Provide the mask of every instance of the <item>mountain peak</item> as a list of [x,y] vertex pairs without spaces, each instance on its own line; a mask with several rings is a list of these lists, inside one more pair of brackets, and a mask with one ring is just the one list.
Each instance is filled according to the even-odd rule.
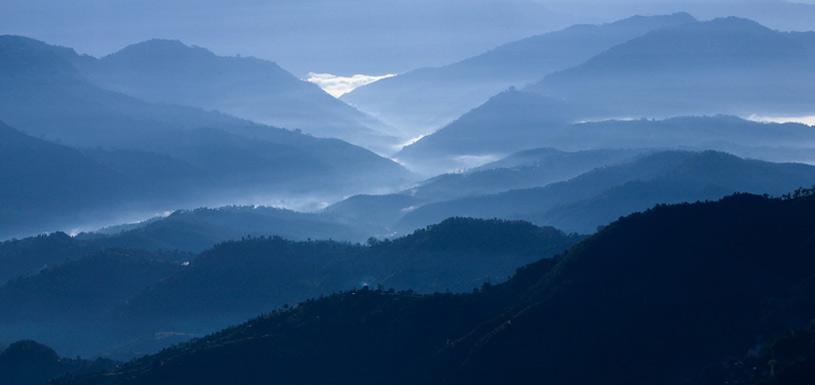
[[138,58],[148,58],[152,59],[161,58],[166,58],[208,59],[217,56],[210,51],[204,48],[192,45],[188,45],[179,40],[165,39],[151,39],[130,45],[106,57],[106,58],[132,60]]
[[666,25],[677,25],[693,23],[699,21],[693,16],[686,12],[677,12],[677,13],[661,15],[636,15],[610,23],[608,25],[621,26]]
[[4,351],[0,352],[0,356],[19,362],[28,361],[55,362],[59,360],[57,353],[51,348],[31,340],[22,340],[14,343],[8,346]]
[[713,26],[720,28],[727,27],[735,28],[734,27],[742,28],[759,29],[767,31],[772,31],[771,29],[753,20],[734,16],[727,17],[722,17],[710,20],[702,24]]
[[48,44],[38,40],[18,35],[0,35],[0,72],[13,73],[34,73],[41,71],[48,73],[63,73],[74,69],[70,63],[77,55],[73,49]]

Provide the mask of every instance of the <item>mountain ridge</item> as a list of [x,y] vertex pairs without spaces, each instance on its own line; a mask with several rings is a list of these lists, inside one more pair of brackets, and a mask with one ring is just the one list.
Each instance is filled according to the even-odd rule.
[[485,102],[492,96],[512,86],[520,87],[540,79],[550,72],[577,65],[602,51],[653,29],[695,21],[693,17],[685,13],[677,13],[672,15],[634,17],[599,25],[579,25],[506,43],[472,57],[440,67],[418,69],[359,88],[341,98],[347,102],[384,120],[399,128],[403,128],[405,138],[410,139],[429,133],[451,122],[461,115]]
[[219,56],[202,47],[187,45],[178,40],[154,39],[127,46],[94,62],[87,60],[78,62],[80,71],[93,82],[105,88],[131,95],[148,101],[192,106],[209,110],[215,110],[268,125],[302,130],[315,136],[340,138],[355,144],[372,147],[381,153],[396,142],[385,133],[388,127],[325,93],[317,86],[299,79],[275,63],[257,58],[238,56]]
[[[308,301],[296,307],[272,313],[190,343],[131,362],[107,374],[56,382],[73,385],[212,384],[234,381],[249,385],[259,384],[272,374],[281,381],[315,385],[328,380],[372,385],[387,380],[395,384],[427,383],[440,384],[538,383],[542,372],[552,384],[586,383],[639,384],[694,382],[708,366],[749,350],[768,338],[786,333],[787,323],[815,318],[812,308],[780,306],[795,288],[815,275],[815,265],[808,256],[814,229],[807,219],[815,207],[811,192],[800,195],[782,200],[740,193],[715,202],[661,206],[620,219],[596,235],[554,259],[540,261],[519,270],[510,281],[466,295],[435,294],[430,296],[363,289]],[[322,371],[306,370],[314,362],[324,362]],[[595,364],[586,371],[586,359]],[[801,293],[809,301],[812,295]]]

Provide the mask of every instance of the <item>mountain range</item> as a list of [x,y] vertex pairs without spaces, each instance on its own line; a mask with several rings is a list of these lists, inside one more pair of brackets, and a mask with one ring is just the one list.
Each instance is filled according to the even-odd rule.
[[577,25],[559,31],[542,34],[504,44],[479,55],[440,67],[421,68],[359,88],[346,95],[341,99],[402,129],[408,138],[429,133],[488,100],[492,96],[512,86],[520,86],[537,81],[552,72],[576,66],[607,49],[656,29],[688,23],[696,21],[693,17],[683,12],[671,15],[645,17],[639,16],[601,25]]
[[331,239],[339,241],[364,242],[370,235],[354,227],[338,223],[318,214],[300,212],[269,207],[231,206],[214,209],[201,208],[192,210],[178,210],[165,217],[159,217],[134,224],[100,229],[99,231],[77,234],[77,239],[107,248],[137,248],[151,250],[176,250],[186,252],[200,252],[222,242],[240,239],[244,237],[275,235],[293,240],[322,239]]
[[553,147],[547,139],[553,131],[558,131],[579,119],[583,110],[560,100],[522,91],[512,89],[494,96],[482,105],[466,113],[448,125],[402,148],[394,157],[414,170],[424,174],[431,174],[475,167],[518,151],[542,147]]
[[409,207],[393,207],[398,214],[393,216],[390,228],[397,232],[409,231],[452,216],[487,218],[524,219],[540,224],[551,225],[567,231],[589,233],[623,215],[642,210],[659,203],[673,203],[715,199],[737,192],[747,192],[777,195],[799,188],[815,185],[815,168],[806,164],[775,163],[746,159],[720,152],[657,151],[640,155],[626,161],[597,168],[565,181],[531,188],[518,189],[489,194],[476,195],[429,203],[411,202]]
[[[355,51],[327,44],[360,27],[373,36],[359,47],[391,41],[380,53],[398,51],[406,25],[455,25],[456,20],[483,20],[485,29],[466,38],[512,36],[511,42],[461,61],[386,76],[337,99],[270,60],[231,55],[217,41],[212,50],[178,40],[150,39],[98,57],[13,34],[0,37],[0,385],[412,384],[809,385],[815,382],[815,165],[815,126],[810,125],[815,85],[815,32],[788,32],[737,17],[698,19],[687,13],[632,17],[605,24],[583,24],[550,33],[538,16],[571,6],[525,0],[430,3],[370,4],[365,0],[344,6],[344,12],[368,8],[320,44],[326,52]],[[815,10],[779,0],[751,0],[739,15],[774,4],[785,9]],[[529,9],[503,35],[485,32],[518,9]],[[232,22],[225,13],[199,25],[213,32]],[[292,2],[271,8],[245,3],[234,8],[304,10]],[[338,6],[321,0],[308,4],[315,16]],[[367,69],[398,60],[356,57]],[[312,19],[291,13],[288,21],[263,28],[295,29],[291,21]],[[425,29],[412,42],[445,40]],[[199,18],[213,8],[207,0],[197,4]],[[393,21],[431,14],[441,19]],[[257,29],[246,15],[243,31]]]
[[[524,222],[486,221],[459,218],[448,220],[401,238],[381,240],[372,239],[365,245],[333,241],[292,241],[277,237],[244,237],[217,245],[198,254],[158,251],[136,251],[142,244],[149,246],[150,240],[127,243],[131,250],[83,239],[68,239],[60,234],[0,244],[0,260],[19,266],[20,274],[0,285],[0,304],[10,310],[0,315],[0,341],[10,342],[24,338],[37,340],[71,355],[95,356],[100,355],[128,358],[154,352],[165,346],[211,332],[268,311],[314,297],[365,286],[397,288],[424,293],[441,292],[468,292],[486,283],[503,281],[517,268],[540,258],[556,255],[582,239],[580,235],[569,235],[552,228],[542,228]],[[35,271],[26,271],[20,260],[45,250],[53,257]]]
[[815,136],[812,127],[801,123],[778,123],[753,121],[730,115],[701,115],[679,116],[662,119],[647,118],[583,120],[584,114],[599,110],[589,105],[572,103],[527,91],[509,90],[495,96],[484,104],[462,116],[449,125],[405,147],[393,156],[419,173],[429,174],[474,167],[519,151],[547,147],[570,151],[613,148],[624,149],[648,148],[657,149],[718,150],[765,160],[809,162],[814,156]]
[[[699,382],[711,368],[752,351],[774,346],[771,341],[813,320],[811,282],[815,269],[811,256],[813,228],[809,219],[815,207],[810,191],[782,199],[740,194],[715,202],[662,206],[618,220],[594,236],[554,259],[545,259],[521,269],[508,282],[465,295],[420,295],[363,289],[312,300],[128,363],[104,374],[58,380],[56,384],[99,385],[265,383],[271,378],[284,383],[449,384],[539,383],[543,377],[552,384],[593,383],[624,384],[689,383]],[[762,362],[753,369],[770,370],[775,362]]]
[[815,38],[809,33],[795,33],[775,31],[750,20],[731,17],[668,27],[653,31],[612,48],[575,67],[549,75],[528,89],[601,109],[606,116],[662,116],[721,113],[748,116],[752,114],[764,116],[798,116],[810,114],[815,101],[810,91],[815,81],[811,68],[815,60]]
[[[66,230],[91,223],[110,223],[120,221],[122,217],[143,216],[152,212],[229,203],[268,204],[295,194],[321,201],[366,189],[379,190],[407,183],[413,176],[404,168],[367,150],[336,139],[323,139],[288,130],[253,123],[216,112],[209,112],[191,107],[151,103],[96,86],[77,68],[79,63],[94,59],[78,55],[72,50],[17,36],[1,36],[0,43],[0,119],[5,122],[1,129],[11,149],[4,153],[4,165],[12,165],[0,179],[14,178],[29,184],[6,190],[8,194],[21,194],[0,209],[0,236],[4,237],[60,229]],[[26,173],[18,166],[29,161],[38,168]],[[83,182],[72,184],[70,177]]]
[[432,177],[398,193],[383,195],[356,195],[333,204],[321,211],[322,215],[337,222],[364,229],[371,234],[389,235],[395,231],[395,225],[403,217],[415,210],[428,204],[499,193],[513,190],[545,186],[554,183],[568,180],[595,169],[627,162],[651,150],[595,150],[572,152],[566,152],[549,148],[543,148],[521,152],[474,169]]
[[[601,26],[579,26],[513,43],[448,67],[420,70],[361,87],[343,98],[362,109],[401,119],[424,119],[420,122],[403,122],[400,126],[413,127],[406,146],[393,157],[423,173],[433,172],[432,165],[442,162],[447,168],[436,168],[435,172],[470,166],[491,156],[499,156],[529,148],[557,145],[551,141],[572,139],[560,130],[574,123],[724,114],[744,117],[793,118],[809,115],[812,108],[812,63],[815,58],[815,39],[811,33],[775,31],[750,20],[731,17],[699,22],[685,13],[668,16],[632,18]],[[524,69],[529,73],[539,70],[536,78],[528,74],[524,81],[494,80]],[[600,39],[592,34],[602,34],[611,40]],[[548,131],[558,132],[554,139]]]
[[317,85],[299,79],[274,63],[250,57],[221,57],[201,47],[186,45],[179,41],[155,39],[131,45],[98,60],[83,55],[76,60],[79,71],[95,85],[151,102],[190,106],[218,111],[263,124],[300,130],[318,137],[338,138],[386,153],[397,140],[388,136],[386,126],[322,91]]

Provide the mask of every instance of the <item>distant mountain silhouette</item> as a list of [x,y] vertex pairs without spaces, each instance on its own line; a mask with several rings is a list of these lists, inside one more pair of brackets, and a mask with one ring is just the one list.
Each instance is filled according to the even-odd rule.
[[41,235],[23,239],[0,242],[0,285],[11,279],[33,275],[44,269],[58,265],[70,260],[76,260],[87,256],[99,250],[92,245],[80,242],[64,233],[55,233],[47,235]]
[[[0,239],[57,229],[67,229],[82,224],[116,220],[120,212],[155,212],[155,207],[187,207],[209,201],[234,199],[255,191],[271,191],[281,196],[306,189],[320,191],[328,197],[332,195],[331,186],[347,185],[350,192],[368,183],[386,183],[387,179],[407,174],[392,162],[384,161],[374,175],[357,174],[349,175],[334,168],[332,157],[336,155],[342,157],[355,150],[352,146],[340,141],[305,144],[306,151],[293,147],[255,140],[215,130],[201,129],[180,136],[173,146],[165,148],[172,156],[154,152],[134,150],[75,149],[31,137],[0,123],[0,160],[0,177],[6,187],[0,194],[5,204],[0,209]],[[375,155],[369,153],[361,159],[350,159],[340,168],[365,167],[378,162]],[[346,147],[341,155],[330,150]],[[313,175],[322,175],[324,179],[316,180]],[[387,175],[395,169],[397,174]]]
[[214,209],[179,210],[166,217],[157,217],[141,222],[101,229],[95,232],[80,233],[73,237],[61,232],[0,242],[0,285],[9,279],[33,275],[43,269],[56,266],[71,260],[77,260],[110,248],[140,250],[178,252],[181,259],[187,253],[198,253],[221,242],[240,239],[247,236],[260,236],[277,235],[296,240],[317,239],[362,242],[370,236],[364,226],[343,224],[326,215],[301,213],[288,210],[264,207],[233,206]]
[[548,130],[559,129],[570,124],[579,118],[583,111],[562,101],[512,89],[498,94],[482,105],[465,114],[450,124],[404,148],[393,156],[414,169],[421,171],[437,171],[439,162],[443,166],[458,168],[473,167],[468,162],[468,157],[490,157],[499,158],[518,151],[547,146],[546,139]]
[[243,237],[277,235],[292,240],[325,239],[361,242],[370,236],[349,226],[342,225],[317,214],[300,213],[288,210],[265,207],[251,207],[235,206],[215,209],[201,209],[177,211],[164,218],[158,218],[118,231],[109,231],[105,233],[96,233],[80,234],[78,238],[104,247],[141,248],[151,250],[179,250],[189,252],[200,252],[224,241],[237,240]]
[[667,116],[671,115],[725,113],[745,116],[752,114],[779,116],[809,115],[815,103],[811,90],[815,82],[815,76],[811,70],[815,62],[814,37],[810,34],[777,32],[746,19],[724,18],[706,22],[690,23],[657,30],[612,48],[576,67],[550,75],[529,89],[548,95],[601,108],[609,116]]
[[[549,384],[599,383],[632,385],[698,383],[710,367],[766,345],[792,328],[800,328],[815,317],[812,306],[798,306],[812,302],[811,280],[815,275],[815,263],[811,255],[815,200],[809,192],[793,199],[776,199],[740,194],[715,202],[662,206],[617,221],[556,259],[543,260],[519,270],[511,281],[467,295],[420,295],[364,289],[313,300],[131,362],[106,374],[56,382],[69,385],[265,384],[272,378],[283,383],[322,384],[327,382],[345,384],[536,384],[544,380]],[[777,367],[782,374],[793,359],[779,357]],[[784,382],[793,384],[810,383],[811,372],[796,372],[803,382]]]
[[37,230],[36,224],[71,219],[81,211],[117,203],[127,194],[128,182],[126,177],[96,162],[79,151],[28,136],[0,122],[0,183],[3,187],[0,192],[0,238],[23,233],[28,230]]
[[152,104],[118,93],[102,89],[89,82],[76,68],[75,62],[85,60],[69,48],[53,46],[35,40],[17,36],[0,35],[0,57],[2,61],[2,79],[5,85],[0,91],[0,115],[5,122],[29,134],[71,145],[90,146],[125,146],[131,148],[143,147],[170,131],[203,127],[219,127],[232,130],[251,127],[251,123],[191,108]]
[[445,174],[425,180],[408,189],[395,194],[381,195],[356,195],[331,205],[322,211],[323,215],[339,222],[364,229],[370,234],[388,235],[393,233],[394,227],[401,218],[420,207],[431,203],[502,192],[519,189],[545,186],[552,183],[564,181],[597,168],[625,162],[650,151],[648,150],[594,150],[574,152],[566,152],[548,148],[521,152],[495,162],[473,169],[458,173]]
[[597,120],[585,119],[600,110],[590,105],[570,103],[525,91],[510,90],[497,95],[484,104],[464,115],[451,124],[403,149],[395,157],[417,171],[428,173],[436,173],[457,168],[467,168],[497,157],[503,157],[515,152],[542,147],[570,150],[605,149],[612,148],[714,149],[767,160],[780,161],[807,161],[815,155],[815,136],[811,127],[803,124],[760,123],[728,115],[682,116],[663,119],[639,119]]
[[[308,195],[318,193],[327,198],[387,186],[401,185],[412,177],[404,168],[369,151],[335,139],[320,139],[293,131],[260,125],[221,114],[188,107],[149,103],[95,86],[76,69],[77,63],[93,59],[77,55],[71,50],[16,36],[0,36],[0,105],[0,119],[24,133],[38,138],[82,149],[84,156],[96,161],[96,171],[89,169],[72,173],[98,173],[94,180],[41,192],[46,194],[58,193],[60,188],[74,188],[74,195],[66,193],[63,209],[67,211],[84,209],[71,200],[78,194],[90,204],[108,209],[97,217],[121,215],[120,208],[106,203],[122,198],[114,190],[101,194],[92,189],[104,189],[108,179],[117,178],[113,186],[138,197],[128,212],[143,212],[200,206],[207,202],[242,202],[262,196]],[[63,229],[67,226],[79,226],[83,221],[68,216],[56,227],[42,215],[25,211],[16,213],[9,225],[36,222],[39,228],[20,228],[11,235],[29,232]],[[3,164],[17,165],[25,159],[26,146],[14,144],[16,159],[10,159]],[[39,180],[60,171],[56,165],[53,172],[29,173],[19,180]],[[41,193],[33,185],[24,190],[35,195]],[[113,176],[104,176],[102,169],[114,170]],[[58,182],[71,172],[56,177]],[[123,183],[122,175],[133,184]]]
[[581,151],[564,151],[553,148],[543,147],[517,152],[499,160],[482,165],[469,171],[470,174],[486,171],[504,169],[523,169],[530,168],[546,170],[554,175],[550,177],[553,181],[569,179],[563,176],[576,176],[582,172],[577,170],[588,171],[594,168],[615,163],[652,151],[648,149],[637,150],[625,149],[600,149]]
[[64,376],[80,376],[112,369],[116,363],[110,360],[100,359],[92,361],[62,358],[51,348],[30,340],[25,340],[13,343],[5,349],[0,351],[0,379],[4,385],[44,385],[47,381]]
[[593,170],[567,181],[536,188],[515,190],[497,194],[463,198],[421,206],[405,214],[396,227],[399,231],[407,231],[452,216],[487,218],[525,219],[540,224],[552,225],[565,230],[589,233],[617,218],[662,203],[676,203],[715,199],[737,192],[779,194],[801,187],[815,186],[815,167],[802,164],[772,163],[745,159],[719,152],[687,152],[669,151],[647,155],[628,163]]
[[[3,59],[3,80],[9,85],[1,90],[0,98],[7,101],[0,110],[0,116],[9,124],[30,134],[82,147],[98,146],[134,149],[162,149],[174,144],[191,130],[205,128],[281,145],[291,146],[307,151],[317,148],[335,151],[353,161],[352,157],[377,159],[366,151],[337,141],[318,139],[292,131],[257,124],[219,113],[175,105],[149,103],[124,94],[104,89],[92,83],[77,67],[84,67],[96,59],[78,55],[71,49],[53,46],[27,38],[6,35],[0,37],[0,55]],[[11,108],[12,101],[16,102],[17,108]]]
[[413,197],[421,199],[425,202],[448,200],[462,197],[488,194],[517,189],[543,186],[553,183],[567,180],[594,169],[628,161],[648,151],[624,150],[595,150],[568,152],[551,149],[537,149],[520,152],[508,157],[465,172],[439,175],[423,182],[405,192]]
[[390,147],[397,143],[383,131],[388,128],[381,123],[323,92],[318,86],[298,79],[275,63],[249,57],[228,57],[218,56],[204,48],[186,45],[180,41],[156,39],[134,44],[99,60],[84,58],[78,61],[81,72],[96,85],[152,102],[184,105],[219,111],[264,124],[302,130],[315,136],[338,138],[382,151],[392,151]]
[[317,239],[329,239],[359,242],[365,241],[370,235],[363,226],[342,224],[326,215],[301,213],[288,210],[264,207],[232,206],[215,209],[178,210],[166,217],[157,217],[142,222],[100,229],[96,232],[79,233],[74,238],[62,232],[0,242],[0,284],[10,279],[32,275],[45,268],[57,266],[67,261],[80,259],[109,248],[177,252],[181,255],[200,252],[222,242],[240,239],[247,236],[260,236],[277,235],[296,240]]
[[[751,121],[732,116],[719,115],[715,116],[700,116],[678,117],[661,120],[646,119],[630,120],[612,120],[575,124],[569,128],[571,136],[562,140],[557,144],[566,147],[595,148],[619,147],[636,148],[664,148],[680,146],[686,148],[710,148],[741,153],[750,152],[767,155],[760,157],[773,159],[786,156],[793,160],[797,151],[811,151],[815,142],[815,132],[811,126],[795,123],[767,123]],[[779,151],[771,151],[774,147]]]
[[679,13],[671,15],[643,17],[639,16],[601,25],[577,25],[560,31],[543,34],[504,44],[484,53],[446,66],[418,69],[362,87],[346,95],[342,99],[385,120],[396,127],[404,128],[408,137],[426,134],[449,123],[469,110],[483,103],[490,97],[512,86],[520,86],[539,80],[549,73],[574,66],[611,47],[660,28],[694,22],[694,18],[687,14]]
[[365,229],[373,236],[387,236],[393,234],[393,225],[406,213],[425,203],[424,199],[413,197],[407,191],[393,194],[377,195],[360,194],[352,196],[331,205],[322,210],[321,214],[338,222],[356,226]]

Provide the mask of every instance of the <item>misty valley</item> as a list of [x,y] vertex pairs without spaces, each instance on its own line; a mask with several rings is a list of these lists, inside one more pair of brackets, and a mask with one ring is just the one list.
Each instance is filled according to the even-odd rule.
[[0,7],[0,308],[0,385],[399,385],[454,384],[649,385],[813,385],[815,375],[815,4],[782,0],[750,0],[698,2],[481,0],[349,2],[342,8],[328,2],[177,1],[117,4],[91,0],[74,3],[10,1]]

